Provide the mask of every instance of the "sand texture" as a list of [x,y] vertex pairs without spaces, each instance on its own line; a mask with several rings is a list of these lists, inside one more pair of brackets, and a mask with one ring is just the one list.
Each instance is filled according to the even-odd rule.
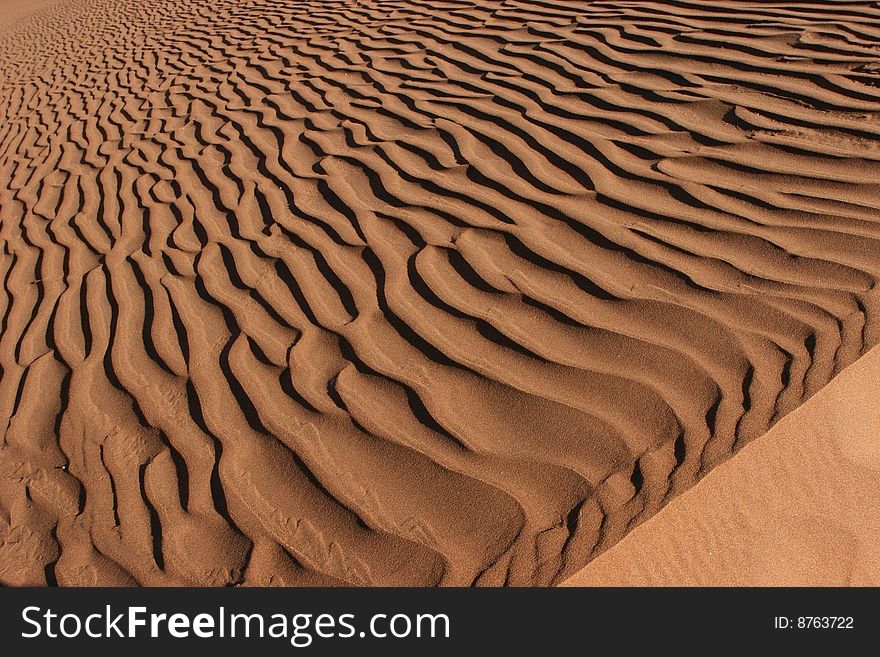
[[567,581],[565,585],[642,586],[672,585],[683,586],[853,586],[880,584],[880,507],[876,504],[880,483],[880,347],[851,366],[822,391],[701,481]]
[[3,584],[284,585],[549,585],[570,576],[795,408],[880,341],[880,6],[875,2],[583,2],[508,0],[235,0],[17,0],[0,7],[0,578]]

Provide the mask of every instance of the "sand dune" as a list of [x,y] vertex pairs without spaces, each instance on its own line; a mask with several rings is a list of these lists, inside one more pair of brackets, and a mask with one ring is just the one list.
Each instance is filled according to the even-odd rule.
[[874,349],[802,406],[709,475],[563,584],[572,586],[733,585],[818,586],[876,585],[880,580],[880,515],[876,503],[880,474],[880,349]]
[[391,1],[55,0],[12,9],[0,22],[0,368],[0,581],[7,584],[545,585],[570,575],[812,395],[879,341],[877,280],[880,267],[880,14],[877,3],[707,2]]

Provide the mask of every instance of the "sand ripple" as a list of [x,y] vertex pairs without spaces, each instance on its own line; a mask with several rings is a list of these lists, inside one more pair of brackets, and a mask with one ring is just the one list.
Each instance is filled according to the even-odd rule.
[[876,283],[880,269],[880,15],[877,3],[440,1],[62,0],[9,6],[0,22],[0,553],[2,582],[14,584],[222,584],[510,585],[554,583],[576,570],[819,389],[880,339]]

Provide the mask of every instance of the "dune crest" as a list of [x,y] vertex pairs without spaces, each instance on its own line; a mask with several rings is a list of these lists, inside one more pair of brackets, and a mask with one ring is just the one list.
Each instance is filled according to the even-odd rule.
[[709,475],[562,584],[569,586],[875,586],[880,580],[880,513],[875,502],[880,476],[880,349],[874,349],[844,372],[819,393],[741,451],[737,457],[717,467]]
[[0,581],[6,584],[543,585],[563,580],[808,398],[879,341],[877,281],[880,267],[880,10],[875,3],[438,1],[57,0],[14,11],[0,21],[0,428]]

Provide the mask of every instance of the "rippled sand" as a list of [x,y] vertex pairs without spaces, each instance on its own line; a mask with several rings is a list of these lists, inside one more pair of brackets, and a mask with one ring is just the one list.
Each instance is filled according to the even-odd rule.
[[0,582],[8,584],[547,585],[571,575],[821,388],[879,341],[877,281],[880,269],[880,14],[877,3],[414,1],[48,0],[0,7]]

